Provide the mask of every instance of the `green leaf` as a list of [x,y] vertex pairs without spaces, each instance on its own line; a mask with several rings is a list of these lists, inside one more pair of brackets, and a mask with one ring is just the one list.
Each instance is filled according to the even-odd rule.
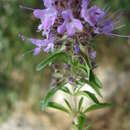
[[90,74],[90,69],[88,65],[86,64],[87,65],[79,64],[78,67],[86,73],[89,80]]
[[89,85],[95,90],[98,95],[102,97],[101,93],[100,92],[101,87],[102,89],[101,85],[102,86],[100,81],[99,80],[96,76],[95,74],[94,76],[94,74],[91,70],[90,74],[90,78],[88,82]]
[[75,81],[77,85],[84,86],[86,82],[83,82],[79,80],[77,80]]
[[52,62],[53,62],[57,59],[61,58],[62,56],[62,60],[66,61],[65,60],[69,57],[68,56],[65,52],[61,51],[57,51],[59,52],[56,52],[52,54],[46,59],[39,64],[37,65],[36,70],[39,71],[43,69],[50,64],[52,64]]
[[86,48],[82,45],[80,43],[80,50],[81,48],[80,54],[81,52],[82,57],[87,64],[88,64],[89,68],[93,68],[92,67],[91,61],[87,53],[86,52]]
[[101,82],[96,75],[95,75],[94,79],[96,84],[97,84],[99,88],[102,88],[102,83]]
[[80,63],[78,58],[77,57],[71,61],[73,62],[71,63],[73,67],[73,71],[77,72],[81,71],[80,72],[82,71],[85,76],[88,77],[89,80],[90,74],[90,68],[86,60],[82,57],[84,61],[84,64],[82,64]]
[[84,63],[85,61],[85,65],[88,75],[88,81],[90,77],[91,67],[91,66],[87,57],[86,56],[86,60],[83,56]]
[[64,100],[66,104],[70,110],[71,112],[72,110],[72,108],[69,102],[65,99]]
[[41,105],[43,112],[45,109],[48,105],[48,104],[50,101],[52,97],[56,92],[58,89],[59,88],[54,87],[50,89],[44,99],[44,100],[41,101]]
[[85,85],[86,84],[90,85],[91,88],[101,97],[102,97],[100,90],[102,88],[97,87],[97,85],[95,85],[95,82],[94,84],[92,80],[91,82],[84,78],[81,78],[80,81],[82,83]]
[[86,67],[88,75],[88,81],[90,77],[90,69],[88,65],[86,63]]
[[91,71],[90,76],[90,82],[93,82],[97,87],[102,88],[102,84],[96,75]]
[[76,94],[79,95],[86,96],[90,98],[94,103],[99,103],[98,99],[96,98],[95,94],[92,93],[88,91],[80,91]]
[[69,111],[62,105],[55,102],[49,102],[48,105],[48,107],[56,109],[64,112],[69,113]]
[[85,124],[86,120],[86,116],[82,113],[81,112],[78,118],[78,128],[79,126],[78,130],[83,130],[83,128]]
[[92,87],[99,96],[102,97],[102,95],[100,91],[100,87],[99,89],[96,84],[92,81],[87,83],[91,86],[89,87]]
[[84,112],[84,113],[92,111],[99,109],[106,108],[111,106],[111,104],[105,103],[100,103],[98,104],[94,104],[87,108]]
[[76,122],[73,122],[73,126],[74,130],[83,130],[83,128],[86,122],[86,115],[85,114],[80,112],[77,116],[78,117],[74,117],[78,119],[77,120]]
[[59,89],[62,91],[68,94],[72,95],[72,94],[69,89],[65,86],[63,86]]
[[80,112],[83,102],[84,98],[82,97],[81,97],[79,102],[78,109]]

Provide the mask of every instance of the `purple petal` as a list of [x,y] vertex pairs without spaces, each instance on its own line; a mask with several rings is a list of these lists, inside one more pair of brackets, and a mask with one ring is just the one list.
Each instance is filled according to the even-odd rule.
[[109,20],[108,20],[104,22],[102,26],[99,26],[94,29],[94,32],[97,34],[103,34],[110,35],[114,29],[114,25],[113,21]]
[[38,32],[39,32],[44,29],[43,24],[40,24],[38,27]]
[[96,6],[91,7],[88,11],[88,14],[91,21],[89,22],[91,22],[93,26],[99,22],[100,22],[100,20],[104,18],[105,12],[98,7]]
[[68,35],[69,36],[73,36],[74,35],[76,31],[82,31],[83,27],[83,26],[80,21],[80,20],[74,18],[71,10],[69,9],[64,11],[63,10],[62,15],[64,19],[64,23],[63,24],[59,26],[57,31],[59,32],[57,33],[63,34],[66,30]]
[[41,50],[41,48],[37,47],[39,48],[35,48],[34,50],[34,54],[35,56],[39,54]]
[[63,24],[58,27],[57,31],[59,34],[63,34],[66,30],[66,22],[63,23]]
[[68,21],[73,18],[72,12],[69,8],[68,10],[66,10],[62,12],[62,17],[63,15],[64,20]]
[[43,9],[44,10],[36,9],[33,11],[33,14],[36,18],[41,19],[43,19],[45,15],[45,10]]
[[103,33],[107,33],[105,34],[110,33],[114,30],[114,23],[113,22],[109,20],[108,22],[107,20],[104,24],[103,31]]
[[53,52],[54,48],[54,39],[55,41],[54,37],[51,37],[50,35],[49,39],[45,39],[44,42],[46,44],[43,49],[44,52],[49,52],[49,51]]
[[40,47],[44,44],[44,40],[37,39],[31,38],[27,40],[31,41],[30,42],[38,47]]
[[84,12],[82,12],[82,16],[86,22],[88,22],[90,25],[91,26],[93,27],[102,20],[105,14],[105,12],[98,7],[96,6],[95,6],[91,7],[91,8],[86,10],[86,13],[85,10],[81,10]]
[[74,51],[77,55],[80,51],[80,49],[78,44],[75,44],[74,47]]
[[91,0],[82,0],[82,7],[83,9],[87,9],[89,4]]
[[82,6],[81,13],[81,17],[84,18],[86,14],[88,7],[89,4],[91,0],[82,0]]
[[50,29],[50,28],[53,24],[53,20],[48,17],[47,19],[46,17],[42,23],[43,27],[43,31],[44,29],[45,31]]
[[90,53],[89,54],[91,59],[94,60],[96,57],[96,51],[90,51]]
[[45,7],[48,8],[52,6],[54,2],[54,0],[43,0]]
[[68,36],[73,36],[74,35],[76,31],[82,31],[83,27],[83,26],[80,21],[81,20],[75,19],[73,19],[72,22],[68,22],[66,25],[67,32]]
[[73,23],[76,29],[76,30],[81,31],[83,30],[83,25],[82,25],[80,20],[76,19],[73,19]]
[[73,36],[74,35],[76,30],[75,27],[72,22],[68,23],[67,23],[66,27],[68,36]]
[[44,52],[49,52],[49,51],[53,52],[54,48],[54,43],[49,43],[46,47],[45,49],[44,47]]

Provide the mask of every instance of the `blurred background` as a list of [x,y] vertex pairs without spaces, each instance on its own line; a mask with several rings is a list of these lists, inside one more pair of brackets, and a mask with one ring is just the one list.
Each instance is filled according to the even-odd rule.
[[[35,31],[37,27],[38,21],[34,19],[31,11],[20,9],[18,5],[24,5],[28,7],[37,8],[42,7],[42,0],[0,0],[0,130],[62,130],[71,130],[71,120],[69,121],[69,117],[60,112],[54,111],[49,110],[45,112],[42,112],[40,106],[40,102],[43,97],[48,89],[48,84],[51,73],[51,71],[48,67],[46,70],[39,72],[36,71],[36,65],[44,58],[44,54],[35,57],[30,53],[24,56],[22,55],[34,48],[28,43],[23,43],[18,36],[21,33],[29,37],[38,35]],[[86,122],[92,124],[89,130],[130,130],[130,40],[122,38],[116,38],[118,37],[110,38],[101,36],[92,41],[96,43],[97,57],[97,62],[99,67],[97,68],[96,72],[103,84],[103,94],[106,100],[111,102],[115,104],[115,107],[105,110],[100,110],[90,114],[87,118]],[[118,10],[123,12],[123,16],[122,20],[125,25],[125,28],[121,29],[119,33],[130,35],[130,0],[94,0],[91,2],[95,3],[96,2],[100,7],[109,6],[112,12]]]

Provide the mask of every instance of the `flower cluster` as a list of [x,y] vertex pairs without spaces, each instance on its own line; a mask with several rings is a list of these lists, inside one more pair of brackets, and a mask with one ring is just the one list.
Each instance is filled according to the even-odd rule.
[[[82,40],[84,44],[87,40],[88,43],[90,39],[95,36],[104,34],[108,36],[119,36],[121,35],[115,34],[112,32],[122,27],[119,23],[120,19],[120,16],[116,17],[116,15],[110,15],[109,10],[110,9],[102,9],[95,5],[89,8],[90,2],[92,0],[43,0],[44,8],[45,9],[31,9],[33,10],[33,14],[35,18],[40,19],[40,23],[38,26],[38,30],[36,31],[41,32],[42,30],[42,37],[44,38],[40,39],[30,38],[29,41],[37,47],[34,50],[34,55],[38,55],[42,49],[45,52],[53,52],[54,50],[57,46],[57,41],[59,41],[64,34],[68,37],[66,38],[72,38],[74,42],[75,41],[78,42],[73,44],[73,47],[76,54],[80,51],[79,47],[82,42]],[[95,55],[95,53],[91,51],[90,58],[92,56],[91,55]],[[127,37],[129,36],[120,36],[122,37]],[[78,41],[76,40],[79,39]]]
[[[42,39],[34,38],[27,38],[22,35],[19,36],[24,40],[26,39],[35,46],[34,55],[38,55],[42,51],[48,53],[47,58],[42,61],[37,66],[37,70],[39,71],[49,65],[51,65],[53,70],[52,78],[52,82],[50,82],[50,86],[56,86],[51,88],[45,97],[41,104],[44,111],[46,107],[56,108],[55,109],[63,111],[69,114],[73,119],[73,126],[75,130],[81,130],[86,129],[86,117],[86,113],[97,109],[102,108],[109,106],[109,104],[100,102],[95,95],[103,96],[100,92],[102,86],[100,81],[93,71],[96,66],[95,57],[96,59],[96,52],[93,47],[92,40],[95,36],[101,35],[112,36],[128,37],[130,36],[119,35],[114,33],[114,31],[124,26],[120,24],[120,15],[117,16],[117,13],[111,14],[108,8],[102,9],[95,5],[91,7],[90,4],[91,0],[43,0],[44,8],[42,9],[31,9],[35,18],[40,20],[40,23],[37,28],[37,32],[41,34]],[[51,101],[52,96],[59,90],[66,93],[70,96],[71,101],[65,98],[64,101],[67,107],[67,109],[63,104],[59,104],[55,102]],[[88,98],[94,103],[90,106],[84,107],[82,105],[86,96]],[[94,90],[95,94],[89,91],[87,85],[87,91],[82,89],[87,83],[90,87]],[[77,100],[77,97],[81,97],[80,100]],[[29,9],[31,8],[21,7],[24,8]],[[71,86],[71,88],[68,87]]]

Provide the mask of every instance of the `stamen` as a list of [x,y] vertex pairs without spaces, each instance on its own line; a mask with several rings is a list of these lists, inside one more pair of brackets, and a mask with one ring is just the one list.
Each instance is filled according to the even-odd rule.
[[120,25],[122,21],[120,20],[113,20],[113,23],[116,25]]
[[108,13],[111,8],[111,7],[106,6],[103,10],[104,10],[106,14]]
[[29,7],[27,7],[20,5],[19,7],[22,9],[34,11],[34,9]]
[[121,13],[116,17],[115,17],[113,21],[121,21],[122,17],[122,13]]
[[126,26],[127,25],[121,25],[117,27],[113,30],[117,30]]
[[112,34],[109,35],[114,36],[124,38],[130,38],[130,36],[126,35],[122,35],[110,33]]
[[23,55],[22,53],[22,57],[24,57],[28,54],[32,53],[34,50],[35,49],[33,49],[26,51]]
[[[116,11],[109,16],[109,19],[117,20],[122,16],[120,12],[120,10],[118,10]],[[119,16],[119,14],[120,14],[120,15]]]

